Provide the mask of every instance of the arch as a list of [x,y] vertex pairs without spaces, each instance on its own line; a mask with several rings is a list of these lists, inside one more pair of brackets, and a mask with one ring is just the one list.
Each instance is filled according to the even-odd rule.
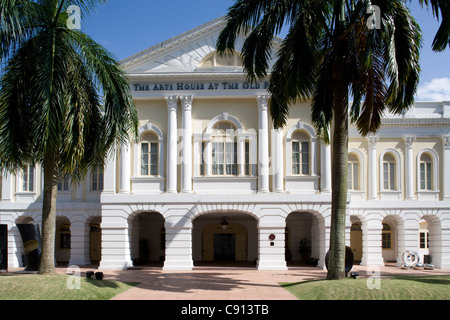
[[137,130],[140,137],[144,132],[149,132],[147,131],[153,132],[157,135],[159,140],[164,141],[164,135],[162,130],[158,127],[150,122],[148,122]]
[[165,219],[161,213],[154,211],[136,211],[129,215],[128,220],[128,232],[130,248],[130,259],[133,263],[134,266],[141,265],[161,265],[165,259]]
[[315,138],[317,135],[315,129],[310,125],[300,120],[294,125],[290,127],[286,134],[286,139],[291,138],[292,138],[293,133],[298,130],[303,130],[307,132],[310,137],[311,138]]
[[[320,213],[308,210],[299,210],[289,213],[286,217],[286,229],[288,238],[285,244],[285,249],[286,253],[291,255],[293,263],[300,263],[304,264],[308,262],[310,258],[314,259],[320,265],[324,265],[324,260],[326,252],[325,243],[325,219]],[[306,250],[304,245],[306,242]]]
[[223,112],[222,114],[218,115],[212,119],[210,121],[205,131],[206,134],[211,134],[215,125],[220,122],[225,121],[231,122],[236,128],[236,130],[240,131],[244,130],[243,126],[239,119],[236,117],[227,113],[228,112]]
[[71,222],[68,217],[62,216],[56,216],[56,228],[55,259],[58,265],[63,265],[67,264],[70,260],[71,254]]
[[[239,261],[242,263],[247,262],[250,266],[254,266],[254,262],[258,257],[258,221],[254,215],[249,213],[230,210],[207,210],[193,216],[192,229],[192,257],[196,265],[207,263],[221,263],[221,260]],[[225,251],[226,254],[218,254],[217,250]]]

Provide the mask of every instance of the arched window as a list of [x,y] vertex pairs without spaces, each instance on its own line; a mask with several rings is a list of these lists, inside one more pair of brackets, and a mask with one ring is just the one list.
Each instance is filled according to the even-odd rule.
[[310,175],[311,173],[310,159],[311,153],[310,139],[308,135],[303,131],[297,131],[293,133],[292,138],[291,147],[292,145],[292,175]]
[[211,156],[212,162],[212,175],[238,175],[237,150],[237,140],[235,134],[235,130],[237,129],[234,124],[228,121],[224,121],[214,124],[212,132]]
[[158,162],[159,156],[159,139],[154,133],[150,132],[146,132],[141,135],[140,144],[140,176],[157,176],[159,172]]
[[386,153],[383,157],[383,186],[384,190],[397,190],[397,165],[396,160],[393,154],[391,153]]
[[354,153],[350,153],[348,156],[348,182],[347,180],[349,190],[360,190],[360,162],[358,156]]
[[423,153],[420,157],[420,189],[423,190],[433,190],[433,164],[432,157],[427,153]]

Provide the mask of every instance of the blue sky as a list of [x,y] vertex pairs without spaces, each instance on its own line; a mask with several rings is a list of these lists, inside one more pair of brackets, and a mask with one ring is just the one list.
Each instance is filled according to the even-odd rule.
[[[229,7],[233,4],[235,0],[162,0],[158,1],[148,0],[109,0],[107,4],[101,6],[88,17],[82,19],[82,29],[91,36],[99,43],[115,55],[116,59],[121,60],[134,54],[226,14]],[[450,48],[442,53],[434,53],[431,49],[431,44],[439,24],[429,11],[420,7],[418,0],[413,0],[412,3],[407,2],[420,26],[423,32],[424,41],[421,53],[421,80],[417,100],[450,100]]]

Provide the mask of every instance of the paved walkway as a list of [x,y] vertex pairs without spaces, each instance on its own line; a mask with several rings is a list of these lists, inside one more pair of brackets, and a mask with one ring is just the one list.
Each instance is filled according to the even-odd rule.
[[[284,271],[260,271],[253,268],[196,268],[191,271],[166,271],[156,268],[145,268],[138,270],[117,271],[113,270],[102,270],[105,280],[115,280],[127,282],[140,282],[139,285],[114,297],[113,300],[297,300],[294,296],[286,290],[279,286],[279,282],[295,282],[322,279],[326,279],[326,271],[319,268],[294,268]],[[434,275],[443,274],[450,275],[450,269],[420,270],[405,270],[393,266],[379,267],[381,277],[389,275]],[[364,266],[354,266],[352,271],[358,271],[361,278],[366,278],[372,275],[374,271],[370,271]],[[98,271],[94,268],[81,268],[82,277],[87,270]],[[58,273],[66,273],[66,268],[58,268]]]

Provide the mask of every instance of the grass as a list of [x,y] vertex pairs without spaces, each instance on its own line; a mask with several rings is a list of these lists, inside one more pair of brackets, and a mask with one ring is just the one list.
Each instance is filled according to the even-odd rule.
[[392,276],[388,278],[379,279],[379,288],[375,287],[376,282],[371,279],[355,279],[349,278],[334,281],[322,280],[308,281],[293,283],[280,283],[281,286],[292,293],[298,298],[302,300],[450,300],[450,275],[444,275],[442,276]]
[[[30,275],[24,275],[0,276],[0,300],[107,300],[120,293],[129,289],[139,283],[128,283],[116,281],[104,280],[97,280],[80,277],[75,278],[74,276],[56,274],[48,275],[41,275],[34,274]],[[68,288],[72,286],[76,286],[73,290]]]

